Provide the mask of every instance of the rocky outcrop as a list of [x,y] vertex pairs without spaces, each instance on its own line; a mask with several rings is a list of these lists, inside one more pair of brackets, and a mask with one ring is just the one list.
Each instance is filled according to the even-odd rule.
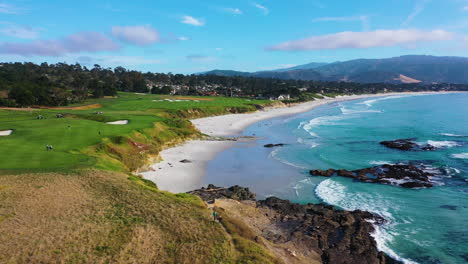
[[415,139],[396,139],[398,140],[384,141],[380,142],[380,144],[385,146],[389,148],[397,149],[405,151],[427,151],[436,150],[437,148],[429,144],[421,145],[418,144],[412,141]]
[[274,197],[271,197],[265,200],[257,202],[258,206],[272,209],[278,213],[274,221],[275,225],[283,232],[268,232],[264,234],[265,238],[271,241],[288,242],[303,244],[321,256],[322,263],[344,264],[347,263],[396,263],[382,252],[378,251],[375,241],[370,234],[374,231],[374,227],[369,221],[383,223],[384,219],[367,212],[357,210],[352,212],[333,209],[333,207],[321,204],[309,204],[303,205],[294,203]]
[[266,148],[281,147],[285,145],[286,144],[281,143],[277,144],[267,144],[263,146]]
[[386,164],[384,165],[351,171],[345,170],[344,169],[338,170],[331,169],[325,170],[311,170],[310,174],[314,176],[323,176],[328,177],[335,176],[339,176],[351,178],[364,182],[373,183],[377,183],[395,185],[406,188],[428,188],[433,186],[430,177],[435,175],[434,174],[424,171],[424,166],[407,165],[403,164],[393,165]]
[[[347,264],[356,263],[379,264],[399,263],[378,250],[374,239],[370,234],[375,230],[371,222],[381,224],[385,222],[383,218],[370,213],[358,210],[350,212],[336,209],[331,206],[320,204],[300,204],[294,203],[274,197],[270,197],[265,200],[258,201],[252,205],[257,208],[255,212],[260,213],[266,220],[257,225],[253,223],[257,217],[250,214],[244,215],[241,219],[257,227],[262,238],[281,248],[287,247],[287,251],[293,252],[290,257],[319,255],[322,263],[329,264]],[[189,193],[198,195],[205,201],[222,198],[231,198],[241,201],[237,206],[242,206],[243,202],[246,206],[251,206],[252,202],[242,201],[244,196],[251,201],[255,195],[249,192],[247,188],[236,186],[227,189],[210,185],[207,189],[203,188]],[[245,212],[247,207],[237,211]]]
[[238,200],[255,200],[255,193],[250,192],[249,188],[239,187],[241,186],[236,185],[229,188],[217,187],[212,184],[208,184],[207,188],[201,187],[203,188],[195,190],[187,193],[196,195],[202,198],[202,200],[209,202],[213,202],[215,199],[219,199],[224,198]]

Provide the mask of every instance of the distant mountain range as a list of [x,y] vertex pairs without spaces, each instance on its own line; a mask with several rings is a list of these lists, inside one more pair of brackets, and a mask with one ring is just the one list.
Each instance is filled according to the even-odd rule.
[[225,70],[215,70],[203,73],[201,74],[212,74],[224,76],[245,76],[269,78],[309,80],[332,81],[341,81],[365,83],[417,83],[421,82],[426,83],[455,83],[468,84],[468,58],[462,57],[443,57],[420,55],[407,55],[405,56],[383,59],[360,59],[341,62],[327,63],[311,63],[288,68],[269,71],[251,72],[245,72]]

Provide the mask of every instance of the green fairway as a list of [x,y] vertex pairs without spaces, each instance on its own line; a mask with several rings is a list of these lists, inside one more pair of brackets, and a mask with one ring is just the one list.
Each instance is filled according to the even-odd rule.
[[[154,151],[156,144],[162,144],[182,134],[186,136],[195,131],[187,131],[187,125],[182,121],[183,117],[211,115],[225,113],[234,109],[238,112],[252,111],[256,108],[252,104],[265,104],[269,101],[248,100],[239,98],[209,97],[177,97],[120,93],[118,98],[107,98],[90,100],[82,105],[99,104],[99,108],[77,110],[72,108],[62,109],[39,109],[30,111],[8,110],[0,110],[0,131],[12,129],[13,133],[8,136],[0,136],[0,170],[16,171],[31,170],[49,171],[85,167],[94,167],[99,163],[99,159],[109,160],[107,156],[111,158],[124,160],[126,154],[133,155],[136,150],[132,150],[125,140],[116,142],[117,138],[125,138],[151,146]],[[129,120],[127,125],[113,125],[105,123],[118,120]],[[92,147],[101,145],[111,146],[111,153],[107,153],[109,148],[96,150]],[[66,118],[55,118],[57,113],[64,113]],[[52,151],[46,151],[46,144],[54,146]],[[158,123],[169,131],[157,130]],[[186,114],[190,110],[197,110],[197,114]],[[35,119],[41,114],[45,119]],[[114,161],[114,167],[119,168]],[[98,110],[101,114],[95,114]]]

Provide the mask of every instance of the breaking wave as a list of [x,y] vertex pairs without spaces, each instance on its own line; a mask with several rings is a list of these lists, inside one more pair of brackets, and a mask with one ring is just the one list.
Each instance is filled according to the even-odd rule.
[[314,148],[320,145],[320,144],[312,140],[300,138],[299,139],[298,137],[297,142],[301,144],[307,145],[311,148]]
[[451,157],[459,159],[468,159],[468,153],[460,153],[456,154],[452,154]]
[[468,135],[461,135],[449,133],[439,133],[439,135],[447,136],[452,137],[468,137]]
[[336,121],[342,120],[346,118],[343,116],[324,116],[322,117],[318,117],[308,121],[301,122],[301,123],[298,128],[302,128],[312,136],[315,137],[319,137],[317,134],[312,131],[315,128],[322,125],[337,125]]
[[460,146],[460,144],[456,142],[452,141],[438,141],[428,140],[427,143],[428,144],[435,147],[440,148],[449,148],[453,147]]
[[269,157],[274,159],[282,163],[296,168],[303,169],[308,169],[306,168],[288,161],[280,157],[279,158],[279,153],[281,149],[279,148],[276,149],[270,153]]
[[390,208],[394,208],[395,206],[385,199],[382,196],[368,193],[356,193],[352,195],[348,195],[346,186],[331,179],[327,179],[318,184],[315,190],[315,194],[324,202],[328,204],[337,206],[350,211],[359,209],[378,214],[385,218],[389,223],[381,225],[374,224],[375,231],[371,234],[374,238],[377,244],[378,249],[395,259],[407,264],[418,264],[411,260],[403,258],[390,248],[388,244],[392,242],[397,234],[388,230],[396,224],[393,216],[389,211]]
[[371,107],[374,103],[379,101],[393,99],[409,97],[414,96],[416,95],[399,95],[397,96],[392,96],[380,98],[367,100],[356,104],[363,104],[368,106]]

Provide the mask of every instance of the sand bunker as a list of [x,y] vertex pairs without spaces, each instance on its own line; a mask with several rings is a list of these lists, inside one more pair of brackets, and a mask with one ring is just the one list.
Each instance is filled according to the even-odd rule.
[[195,97],[189,97],[177,96],[172,98],[175,99],[187,100],[194,101],[211,101],[215,99],[212,98],[203,98],[197,97],[193,98]]
[[198,100],[190,100],[174,99],[166,99],[162,100],[151,100],[154,102],[172,102],[170,103],[175,102],[201,102]]
[[0,131],[0,136],[8,136],[14,131],[12,130],[3,130],[5,131]]
[[108,122],[105,124],[119,125],[123,125],[128,124],[128,120],[120,120],[112,122]]

